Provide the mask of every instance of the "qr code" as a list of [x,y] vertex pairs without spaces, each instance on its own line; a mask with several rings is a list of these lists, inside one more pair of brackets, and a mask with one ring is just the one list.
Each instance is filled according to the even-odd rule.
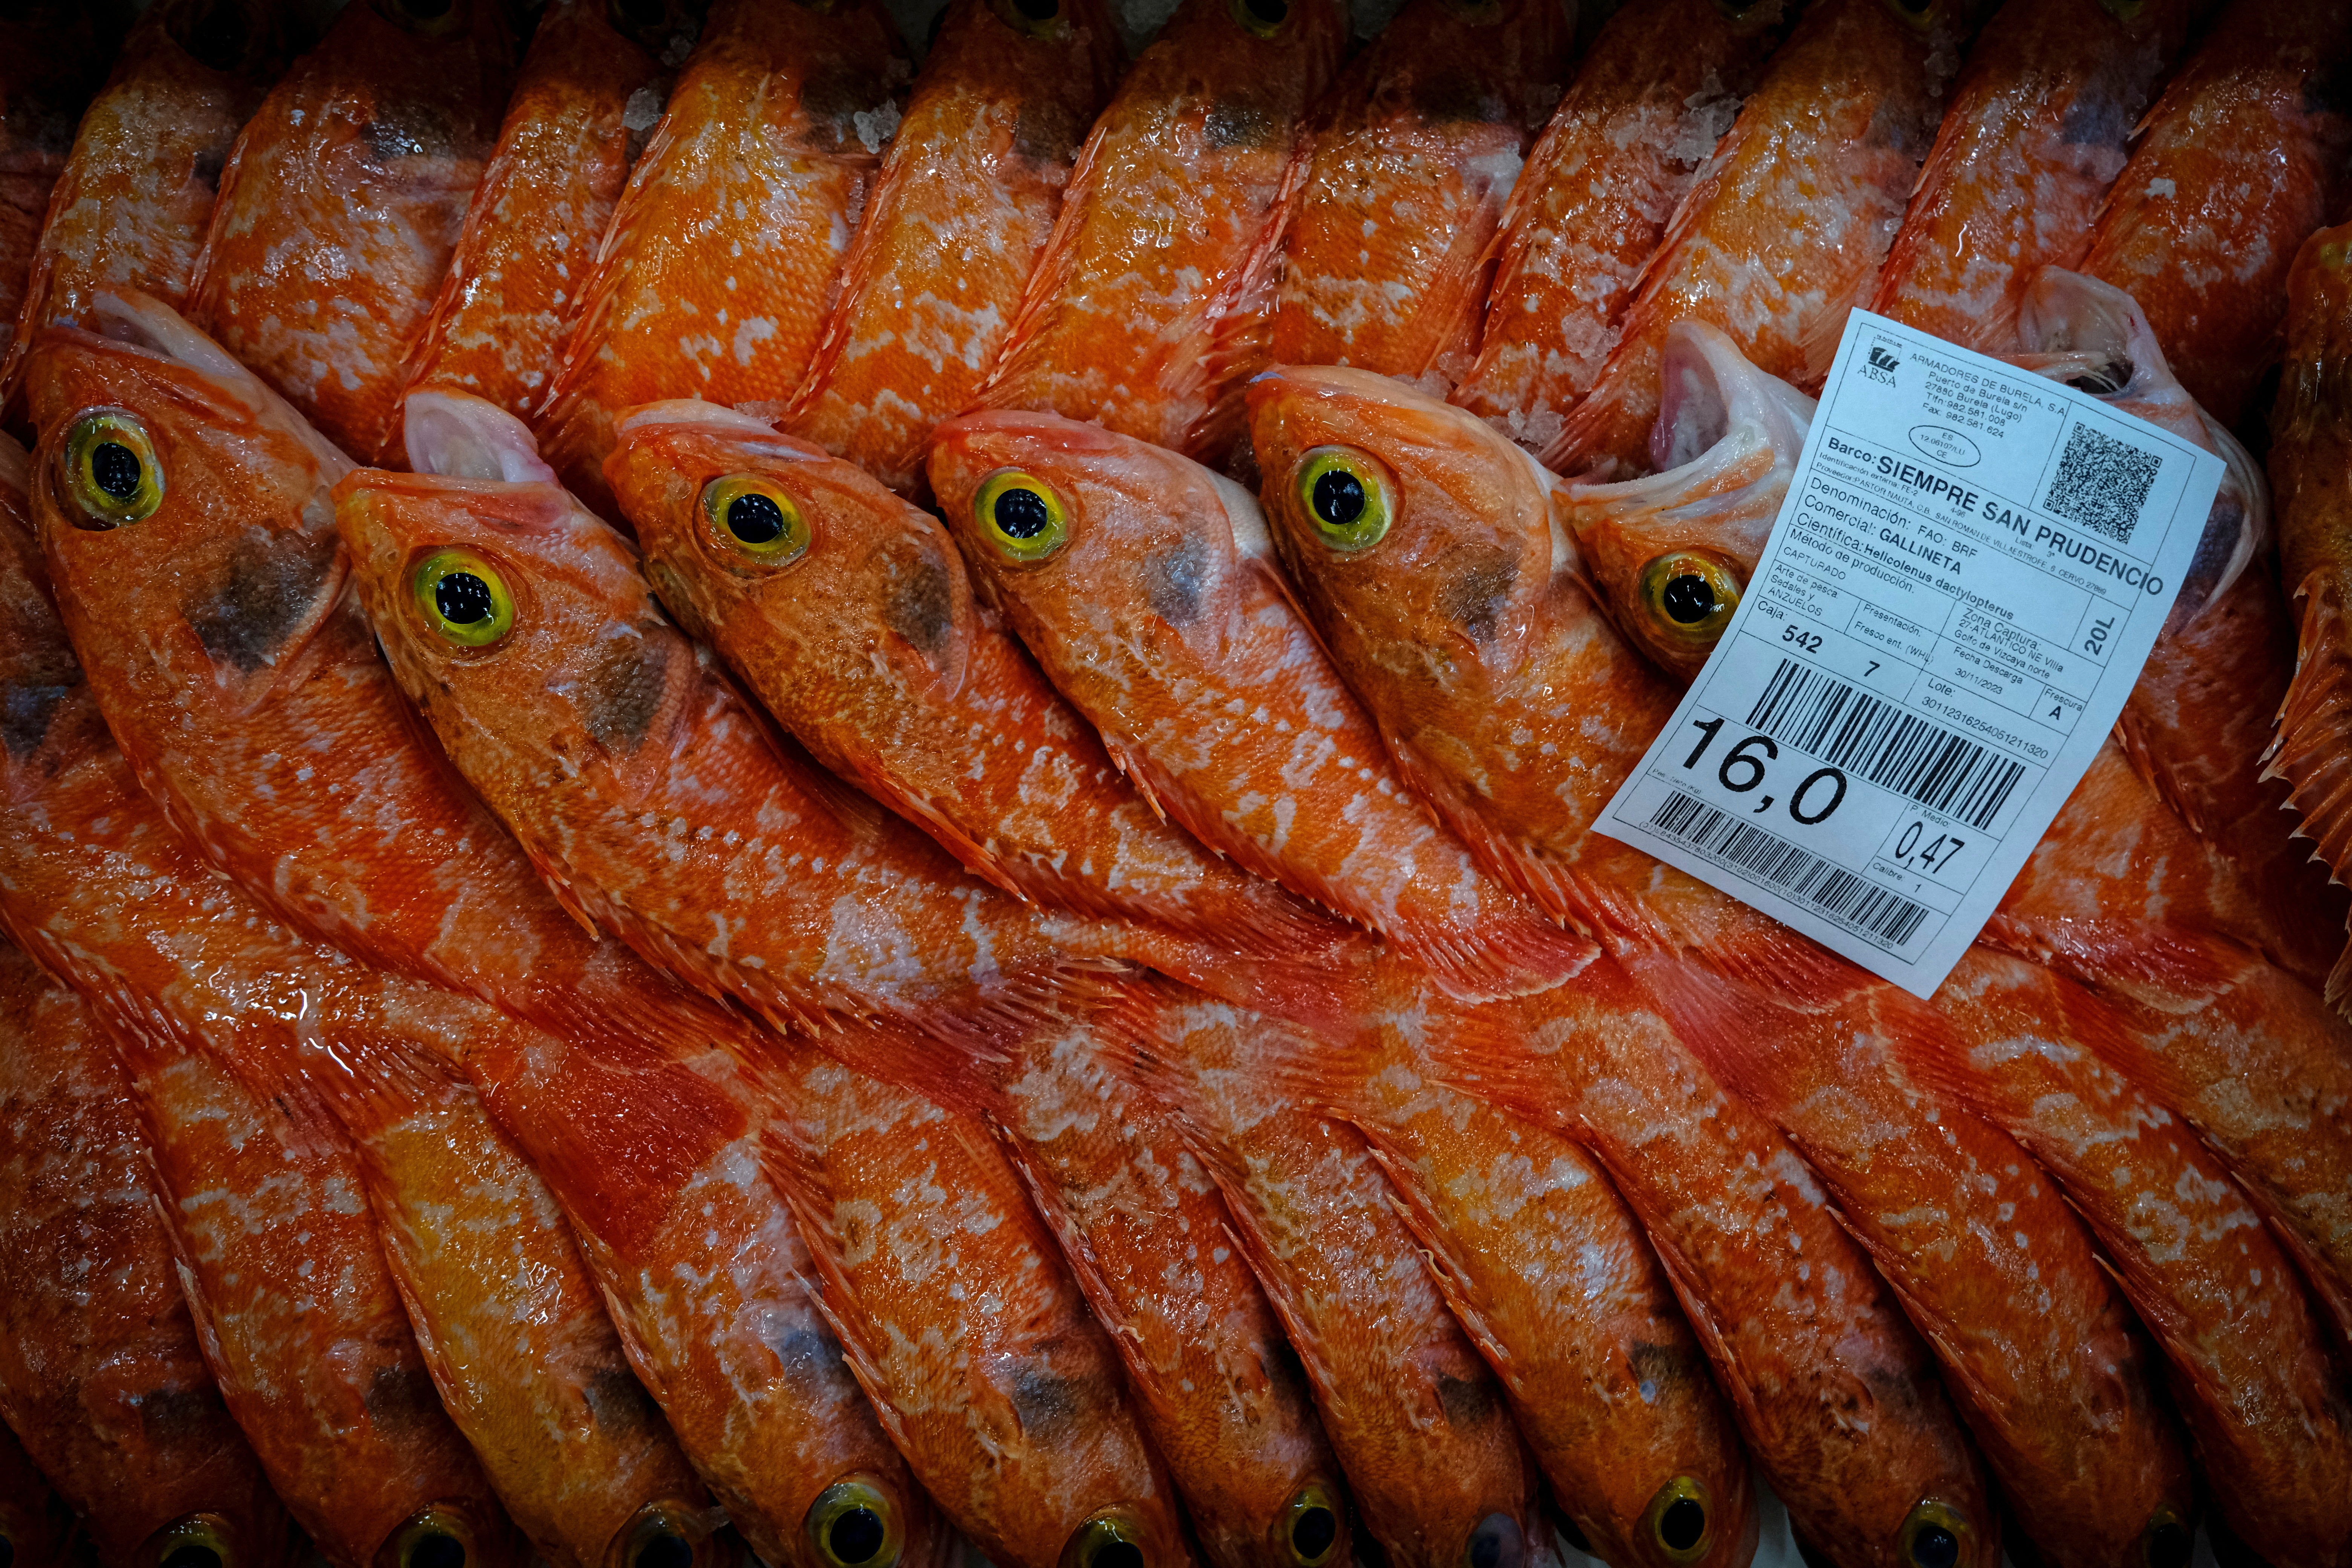
[[2042,505],[2044,510],[2127,544],[2162,463],[2158,455],[2077,422],[2072,429]]

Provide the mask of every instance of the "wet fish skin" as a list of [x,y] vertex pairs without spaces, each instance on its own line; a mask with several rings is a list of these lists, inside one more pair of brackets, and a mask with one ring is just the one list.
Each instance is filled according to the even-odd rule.
[[1122,62],[1117,32],[1101,0],[1062,0],[1048,18],[1032,19],[1007,0],[962,0],[942,21],[884,159],[811,366],[780,426],[863,468],[902,495],[918,491],[924,446],[933,425],[967,406],[1009,334],[1025,287],[1052,232],[1080,144],[1112,90]]
[[1265,362],[1280,236],[1307,175],[1306,119],[1338,69],[1349,33],[1344,7],[1326,0],[1251,7],[1248,0],[1185,0],[1129,73],[1079,154],[1051,241],[1031,277],[1012,333],[972,405],[1055,411],[1196,456],[1223,457],[1239,432],[1238,386]]
[[1474,365],[1450,395],[1532,450],[1542,449],[1557,436],[1563,415],[1588,391],[1617,341],[1626,309],[1679,201],[1710,156],[1786,27],[1792,7],[1768,2],[1733,9],[1708,0],[1663,0],[1660,4],[1622,7],[1596,35],[1509,193],[1494,250],[1497,259]]
[[79,118],[104,80],[118,43],[129,24],[128,6],[114,3],[91,5],[37,2],[11,12],[0,29],[0,348],[13,347],[13,334],[54,187],[68,159]]
[[434,16],[407,11],[398,0],[345,7],[318,47],[296,62],[241,132],[225,170],[189,296],[189,317],[257,373],[346,451],[363,458],[376,453],[402,388],[404,358],[438,289],[493,143],[513,72],[512,44],[496,0],[458,0]]

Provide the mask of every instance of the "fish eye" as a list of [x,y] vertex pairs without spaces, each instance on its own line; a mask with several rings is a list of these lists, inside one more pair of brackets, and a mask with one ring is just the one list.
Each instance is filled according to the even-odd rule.
[[231,1531],[226,1521],[213,1514],[192,1514],[171,1522],[149,1536],[141,1557],[148,1568],[237,1568],[239,1559],[231,1542]]
[[516,607],[500,574],[485,559],[471,552],[454,548],[437,551],[420,563],[413,576],[414,595],[425,621],[446,640],[462,647],[481,648],[499,643],[512,628]]
[[864,1479],[853,1478],[835,1482],[821,1493],[805,1515],[804,1529],[817,1561],[827,1568],[888,1568],[898,1561],[903,1546],[898,1506],[885,1490]]
[[1293,8],[1291,0],[1228,0],[1234,21],[1247,31],[1261,38],[1271,38],[1279,34],[1289,19]]
[[62,499],[78,527],[91,531],[103,531],[144,521],[159,508],[165,490],[164,473],[142,423],[120,410],[86,414],[70,426],[62,448]]
[[375,1559],[379,1568],[468,1568],[473,1554],[471,1528],[453,1510],[436,1505],[427,1508],[412,1516],[394,1532]]
[[1137,1516],[1128,1508],[1115,1506],[1098,1511],[1080,1525],[1064,1547],[1057,1568],[1150,1568],[1150,1560],[1143,1547],[1144,1531]]
[[1360,552],[1374,545],[1387,533],[1392,516],[1392,489],[1383,467],[1364,454],[1347,447],[1327,447],[1309,450],[1300,460],[1296,485],[1297,500],[1326,545],[1342,552]]
[[465,0],[378,0],[377,10],[387,20],[413,33],[427,37],[446,37],[460,31],[466,24]]
[[1712,1543],[1711,1517],[1706,1488],[1692,1477],[1677,1476],[1661,1487],[1644,1510],[1642,1529],[1668,1563],[1684,1565],[1700,1560]]
[[1937,1500],[1928,1499],[1916,1505],[1907,1514],[1898,1534],[1899,1561],[1906,1568],[1957,1568],[1966,1555],[1971,1531],[1963,1513]]
[[1742,594],[1738,577],[1718,558],[1699,551],[1672,551],[1651,561],[1643,567],[1638,584],[1639,602],[1650,631],[1673,646],[1701,651],[1711,649],[1732,617]]
[[2158,1507],[2145,1525],[2139,1540],[2140,1568],[2187,1568],[2191,1557],[2193,1542],[2190,1531],[2179,1512],[2168,1505]]
[[1483,1518],[1469,1534],[1461,1561],[1464,1568],[1522,1568],[1526,1558],[1524,1536],[1518,1521],[1507,1514],[1495,1511]]
[[1064,0],[991,0],[999,17],[1016,30],[1033,37],[1056,37],[1063,31]]
[[1318,1482],[1311,1482],[1300,1489],[1286,1503],[1277,1523],[1278,1539],[1290,1562],[1299,1568],[1322,1568],[1336,1559],[1343,1536],[1339,1510],[1330,1490]]
[[616,1534],[607,1552],[605,1568],[711,1568],[717,1561],[711,1530],[702,1521],[698,1511],[670,1503],[647,1504]]
[[732,552],[760,565],[773,567],[788,564],[806,552],[812,534],[801,509],[782,488],[760,474],[742,473],[714,479],[702,490],[701,504],[713,539]]
[[1057,552],[1068,540],[1067,511],[1050,487],[1033,475],[1015,469],[999,469],[983,479],[976,494],[973,513],[985,538],[1002,553],[1023,564],[1042,561]]

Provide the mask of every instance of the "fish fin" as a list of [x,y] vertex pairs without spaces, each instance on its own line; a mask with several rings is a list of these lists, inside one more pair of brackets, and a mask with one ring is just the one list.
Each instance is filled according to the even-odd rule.
[[992,1044],[978,1050],[946,1043],[927,1033],[889,1023],[848,1022],[811,1037],[811,1043],[856,1073],[910,1090],[965,1117],[991,1118],[1002,1109],[1001,1074],[1011,1068],[1011,1057],[1003,1047]]
[[1080,238],[1093,210],[1096,193],[1102,178],[1098,166],[1110,128],[1098,122],[1082,145],[1068,174],[1056,220],[1034,265],[996,359],[971,396],[972,408],[1003,406],[1006,401],[997,395],[1003,381],[1033,340],[1046,329],[1081,267]]
[[1172,353],[1162,364],[1175,369],[1172,376],[1163,373],[1162,386],[1172,395],[1201,403],[1202,409],[1181,436],[1180,450],[1196,460],[1216,467],[1239,445],[1245,447],[1244,389],[1248,379],[1265,367],[1270,360],[1274,299],[1286,234],[1305,198],[1311,168],[1314,137],[1297,136],[1265,219],[1248,251],[1205,309],[1201,342]]
[[592,1265],[590,1269],[630,1369],[656,1404],[668,1409],[671,1394],[660,1373],[659,1364],[647,1347],[625,1303]]
[[[2296,667],[2276,718],[2273,738],[2263,758],[2263,781],[2283,780],[2289,785],[2289,800],[2303,818],[2294,831],[2315,841],[2315,852],[2339,882],[2352,859],[2352,616],[2347,616],[2346,586],[2331,573],[2314,572],[2294,591],[2299,623]],[[2340,1002],[2338,978],[2330,976],[2329,1002]]]
[[1450,1232],[1438,1215],[1410,1161],[1403,1157],[1374,1118],[1349,1119],[1365,1139],[1376,1165],[1386,1178],[1388,1202],[1422,1251],[1430,1274],[1448,1309],[1514,1400],[1517,1390],[1501,1369],[1513,1363],[1510,1350],[1480,1304],[1468,1270],[1459,1256]]

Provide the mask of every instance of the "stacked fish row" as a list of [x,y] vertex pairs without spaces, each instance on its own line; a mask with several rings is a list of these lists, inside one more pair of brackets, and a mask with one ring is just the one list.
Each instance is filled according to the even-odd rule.
[[[1131,67],[1092,0],[954,0],[917,75],[877,5],[719,0],[694,40],[660,5],[553,0],[516,70],[507,17],[479,0],[358,0],[290,67],[287,19],[226,0],[164,0],[141,20],[69,142],[7,102],[26,289],[0,386],[34,449],[0,443],[0,1411],[14,1435],[10,1546],[54,1561],[73,1514],[109,1568],[273,1568],[297,1523],[336,1568],[713,1568],[741,1541],[777,1565],[1163,1568],[1181,1563],[1527,1568],[1573,1543],[1622,1568],[1745,1568],[1768,1482],[1806,1547],[1840,1568],[1991,1568],[2005,1520],[2053,1565],[2180,1568],[2201,1505],[2281,1568],[2352,1563],[2352,1037],[2336,1014],[2346,900],[2275,808],[2290,798],[2337,864],[2352,295],[2347,229],[2315,233],[2352,190],[2346,0],[2014,0],[1985,20],[1953,2],[1633,0],[1583,50],[1552,0],[1415,0],[1353,58],[1331,0],[1186,0]],[[2197,569],[2119,727],[1978,942],[1927,1004],[1590,828],[1721,632],[1778,510],[1846,310],[1859,302],[2087,389],[2229,461]],[[2236,438],[2284,335],[2273,450],[2303,644],[2271,556],[2269,492]],[[100,47],[81,18],[15,52],[53,96]]]

